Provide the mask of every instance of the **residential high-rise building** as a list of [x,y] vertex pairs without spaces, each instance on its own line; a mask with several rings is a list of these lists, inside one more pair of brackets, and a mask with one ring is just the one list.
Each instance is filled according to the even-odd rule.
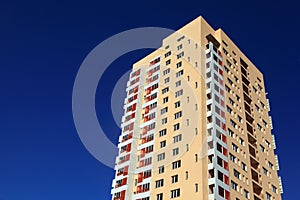
[[279,168],[277,156],[273,153],[276,147],[271,118],[268,113],[270,109],[269,102],[267,98],[262,74],[221,29],[215,30],[201,17],[199,17],[163,40],[162,47],[134,64],[127,86],[127,96],[124,103],[124,115],[122,119],[122,132],[119,139],[119,154],[116,160],[116,173],[111,192],[113,200],[167,200],[171,199],[194,200],[281,200],[282,186],[278,172]]

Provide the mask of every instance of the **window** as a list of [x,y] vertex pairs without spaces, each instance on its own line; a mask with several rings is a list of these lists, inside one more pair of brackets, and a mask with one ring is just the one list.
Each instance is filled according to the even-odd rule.
[[170,64],[171,62],[170,58],[169,60],[166,61],[166,66]]
[[262,131],[262,126],[259,124],[257,124],[257,126],[258,130]]
[[236,96],[236,100],[240,102],[240,98],[237,94]]
[[171,190],[171,198],[175,198],[180,196],[180,189],[174,189],[176,190]]
[[178,124],[173,125],[174,129],[174,131],[181,129],[180,128],[180,123],[176,123]]
[[244,190],[244,197],[248,199],[249,199],[249,192],[246,190]]
[[273,169],[273,165],[269,160],[268,165],[270,169]]
[[195,187],[195,192],[198,192],[199,188],[198,190],[198,184],[196,182]]
[[176,101],[178,102],[175,102],[175,108],[181,107],[180,106],[180,101]]
[[167,118],[163,118],[162,121],[162,125],[167,123]]
[[263,120],[262,121],[264,126],[267,127],[267,122]]
[[163,75],[165,75],[169,73],[170,73],[170,68],[167,69],[163,71]]
[[175,97],[178,97],[182,95],[183,93],[183,89],[180,90],[176,92],[175,93]]
[[268,200],[272,200],[272,196],[268,193],[266,193],[266,199]]
[[232,80],[228,78],[227,80],[230,85],[233,85],[233,81]]
[[195,82],[195,88],[198,88],[198,82]]
[[265,147],[261,145],[260,144],[260,148],[261,152],[265,152]]
[[226,73],[229,73],[229,69],[225,66],[224,65],[224,69]]
[[236,152],[238,152],[238,148],[233,142],[232,144],[232,149]]
[[182,66],[182,62],[181,61],[177,63],[176,66],[178,68]]
[[180,71],[176,73],[176,77],[179,77],[183,75],[183,70],[180,70]]
[[184,52],[182,52],[177,55],[177,59],[179,59],[183,57],[184,56]]
[[164,180],[162,179],[155,181],[155,187],[158,188],[163,186],[164,184]]
[[182,117],[182,111],[180,111],[174,114],[176,120],[177,119],[179,118]]
[[230,97],[229,99],[229,103],[234,106],[234,102]]
[[242,146],[244,146],[244,140],[241,138],[239,138],[239,141]]
[[182,48],[182,46],[184,45],[181,44],[177,46],[177,50],[183,49]]
[[230,153],[229,156],[231,161],[235,163],[236,161],[236,157]]
[[156,200],[163,200],[163,193],[161,193],[159,194],[156,195]]
[[160,166],[158,169],[158,173],[160,174],[164,173],[164,166]]
[[170,177],[172,178],[171,179],[172,183],[174,183],[178,182],[178,175],[174,175]]
[[179,148],[178,147],[174,149],[173,150],[173,156],[175,156],[179,154]]
[[268,175],[268,170],[267,169],[263,167],[263,173],[266,175]]
[[253,86],[253,92],[256,93],[257,93],[257,89]]
[[164,107],[166,108],[161,109],[161,114],[163,114],[167,112],[168,112],[168,107]]
[[275,193],[277,193],[277,189],[273,184],[272,186],[272,191]]
[[157,155],[157,161],[160,161],[165,159],[165,153],[161,153]]
[[238,172],[238,171],[234,169],[234,176],[239,179],[240,179],[240,172]]
[[234,132],[230,129],[228,129],[228,135],[232,137],[234,137]]
[[170,51],[166,53],[165,54],[165,58],[171,55],[171,51]]
[[163,103],[167,103],[168,101],[168,97],[164,97],[166,98],[163,98]]
[[241,167],[244,171],[248,171],[247,170],[246,164],[242,162]]
[[232,127],[236,128],[236,123],[232,120],[230,120],[230,123]]
[[266,139],[265,142],[265,143],[267,147],[270,147],[270,141],[269,143]]
[[242,117],[238,116],[238,120],[241,124],[242,122]]
[[232,109],[228,106],[227,107],[227,112],[231,114],[232,113]]
[[164,130],[159,131],[159,137],[163,137],[162,136],[166,135],[167,131],[167,129],[162,129]]
[[181,160],[177,160],[179,161],[172,162],[172,169],[176,169],[181,167]]
[[169,87],[165,87],[167,88],[162,89],[162,94],[164,94],[169,91]]
[[160,148],[162,148],[166,146],[166,140],[162,141],[160,143]]
[[225,86],[225,89],[229,94],[231,90],[226,84]]
[[260,102],[262,108],[266,108],[265,107],[264,103]]
[[189,174],[187,170],[185,173],[186,174],[185,179],[188,180]]
[[231,180],[231,185],[232,189],[235,189],[233,190],[238,191],[238,187],[237,183],[236,183],[232,181]]
[[238,79],[235,75],[234,78],[235,82],[238,82]]
[[255,104],[255,108],[258,112],[259,110],[259,106]]
[[182,140],[182,134],[180,134],[173,137],[173,142],[176,143]]
[[165,84],[169,82],[170,80],[170,78],[168,77],[164,79],[164,82]]
[[180,80],[176,82],[175,83],[176,88],[177,87],[181,85],[181,80]]

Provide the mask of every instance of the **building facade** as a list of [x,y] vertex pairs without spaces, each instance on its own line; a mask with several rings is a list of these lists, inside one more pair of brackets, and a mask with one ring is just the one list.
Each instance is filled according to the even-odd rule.
[[276,147],[271,118],[268,113],[270,109],[264,85],[263,75],[239,49],[221,29],[214,30],[201,16],[194,20],[163,40],[162,47],[134,64],[126,89],[127,96],[124,102],[124,115],[122,119],[122,132],[119,138],[119,154],[116,159],[116,173],[111,192],[113,200],[165,200],[169,199],[196,200],[247,200],[281,200],[282,186],[278,173],[279,168],[277,156],[273,153]]

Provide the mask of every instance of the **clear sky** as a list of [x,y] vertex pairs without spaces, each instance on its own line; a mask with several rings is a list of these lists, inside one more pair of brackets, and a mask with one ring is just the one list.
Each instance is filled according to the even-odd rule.
[[[268,95],[270,99],[274,126],[273,132],[277,139],[277,149],[285,193],[283,200],[292,200],[299,199],[300,162],[299,157],[299,94],[300,54],[299,50],[300,20],[299,5],[297,1],[218,1],[175,1],[99,1],[68,1],[64,0],[56,1],[14,1],[2,0],[0,8],[0,61],[0,86],[1,90],[0,105],[0,200],[102,200],[110,199],[110,192],[114,171],[94,159],[82,145],[75,128],[72,116],[72,88],[76,74],[85,56],[99,43],[112,35],[132,28],[154,26],[178,29],[201,14],[215,28],[221,27],[264,74]],[[99,84],[96,98],[98,115],[104,115],[100,122],[111,140],[116,143],[120,131],[113,119],[110,108],[110,97],[115,84],[122,74],[131,68],[131,64],[152,50],[140,50],[124,55],[114,62],[105,73]]]

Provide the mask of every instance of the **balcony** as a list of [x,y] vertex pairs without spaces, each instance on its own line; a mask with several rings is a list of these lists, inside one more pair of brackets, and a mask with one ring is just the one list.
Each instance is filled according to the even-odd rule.
[[248,73],[247,75],[247,70],[243,67],[241,65],[241,71],[243,75],[247,77]]
[[256,144],[257,141],[252,135],[248,134],[248,141],[253,147],[257,148],[257,142]]
[[245,123],[248,125],[246,125],[247,127],[247,131],[253,135],[254,133],[253,128],[249,123]]
[[253,120],[252,116],[247,113],[245,113],[246,119],[249,124],[253,124],[254,118]]
[[250,82],[244,75],[242,75],[242,79],[243,83],[247,86],[249,86]]
[[[250,106],[252,101],[251,99],[247,94],[249,93],[245,94],[244,92],[244,99]],[[244,86],[244,85],[243,84],[243,86]]]
[[259,171],[259,167],[258,169],[259,165],[258,161],[250,156],[250,163],[252,168],[258,171]]
[[254,181],[253,184],[253,190],[254,194],[256,194],[258,196],[263,198],[262,187],[256,183]]

